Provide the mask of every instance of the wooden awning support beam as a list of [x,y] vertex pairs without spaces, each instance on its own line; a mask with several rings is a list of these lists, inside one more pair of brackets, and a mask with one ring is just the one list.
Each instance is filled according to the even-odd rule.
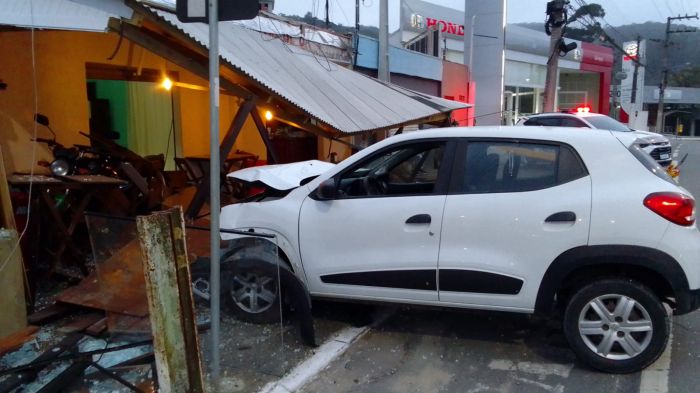
[[[246,119],[251,112],[255,112],[255,105],[253,99],[251,98],[246,100],[241,104],[228,129],[220,145],[221,171],[222,178],[226,175],[223,171],[223,165],[244,125]],[[185,213],[185,217],[189,219],[193,219],[197,217],[200,210],[210,195],[210,178],[208,168],[203,168],[203,175],[197,186],[196,192]],[[222,183],[226,180],[223,178]]]
[[251,113],[251,116],[255,124],[266,147],[267,151],[268,163],[273,164],[279,163],[277,156],[276,151],[270,140],[267,130],[257,110],[253,110]]

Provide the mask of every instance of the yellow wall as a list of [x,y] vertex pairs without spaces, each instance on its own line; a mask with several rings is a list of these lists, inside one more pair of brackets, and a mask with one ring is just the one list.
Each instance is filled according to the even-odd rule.
[[[27,31],[0,32],[0,80],[8,84],[8,89],[0,92],[0,145],[5,153],[5,164],[8,172],[28,172],[36,161],[31,158],[32,145],[30,141],[33,131],[33,112],[39,112],[48,116],[60,143],[66,145],[87,143],[87,139],[77,132],[89,130],[89,108],[87,95],[85,66],[86,62],[123,66],[138,67],[178,72],[180,82],[205,86],[209,83],[126,40],[114,60],[107,60],[117,46],[118,36],[112,33],[99,33],[56,31],[36,31],[34,35],[37,97],[36,110],[34,103],[34,81],[32,69],[32,56],[31,33]],[[209,154],[209,125],[208,92],[180,88],[180,108],[184,155]],[[251,152],[265,159],[266,151],[253,123],[249,118],[234,148]],[[237,98],[221,95],[220,136],[225,133],[238,107]],[[43,144],[37,144],[37,159],[50,160],[51,154]],[[39,125],[38,137],[50,137],[50,133]]]

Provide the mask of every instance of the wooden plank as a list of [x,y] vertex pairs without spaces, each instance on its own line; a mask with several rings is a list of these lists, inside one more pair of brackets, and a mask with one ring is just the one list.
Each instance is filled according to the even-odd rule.
[[26,327],[27,323],[26,308],[24,286],[24,272],[21,255],[21,248],[18,244],[18,236],[15,230],[0,229],[0,308],[2,315],[0,318],[0,338],[10,335]]
[[54,304],[34,313],[29,315],[27,319],[30,324],[35,325],[40,325],[54,320],[66,314],[71,308],[70,306],[62,304],[56,303]]
[[5,169],[2,149],[0,146],[0,228],[11,229],[16,230],[16,227],[9,189],[8,178]]
[[194,308],[185,241],[185,230],[183,214],[180,207],[166,211],[155,213],[148,216],[137,217],[137,226],[143,257],[154,350],[160,391],[166,393],[203,392],[203,383],[198,341],[194,315]]
[[105,315],[94,313],[83,316],[79,317],[69,323],[57,328],[57,331],[64,334],[70,333],[81,332],[96,323],[103,319]]
[[85,333],[90,335],[93,336],[98,336],[102,334],[107,328],[107,318],[103,318],[101,319],[85,329]]
[[35,333],[40,329],[36,326],[30,325],[12,334],[0,339],[0,356],[1,356],[18,348],[28,341],[32,339],[35,335]]

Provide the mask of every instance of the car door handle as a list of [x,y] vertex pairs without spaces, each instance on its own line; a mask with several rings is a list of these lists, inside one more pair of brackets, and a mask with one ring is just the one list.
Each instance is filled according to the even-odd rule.
[[565,212],[561,212],[555,213],[546,218],[545,222],[550,223],[576,222],[576,215],[574,212],[568,211],[563,211]]
[[405,223],[408,224],[430,224],[431,222],[431,216],[428,214],[417,214],[407,219]]

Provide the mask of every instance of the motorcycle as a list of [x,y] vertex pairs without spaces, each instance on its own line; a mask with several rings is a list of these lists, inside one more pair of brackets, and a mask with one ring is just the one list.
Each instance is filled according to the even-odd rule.
[[35,121],[39,124],[45,126],[53,135],[53,139],[43,138],[35,138],[33,141],[44,143],[51,149],[53,155],[53,159],[50,163],[45,161],[40,161],[38,165],[48,167],[54,176],[85,175],[101,175],[118,178],[120,177],[117,169],[119,165],[111,156],[100,152],[89,146],[83,145],[75,145],[71,147],[67,147],[56,141],[56,135],[50,126],[48,117],[38,113],[35,116]]
[[46,127],[53,135],[53,139],[41,138],[36,138],[35,141],[45,143],[51,148],[54,158],[52,162],[39,162],[40,165],[48,167],[54,176],[87,175],[99,175],[117,178],[128,181],[125,185],[120,188],[127,200],[123,204],[128,205],[127,212],[132,213],[142,213],[154,210],[158,207],[164,198],[166,189],[162,169],[149,160],[118,144],[106,137],[79,132],[91,141],[92,146],[80,145],[76,144],[72,147],[66,147],[56,141],[56,134],[51,128],[47,116],[37,113],[34,118],[37,123]]

